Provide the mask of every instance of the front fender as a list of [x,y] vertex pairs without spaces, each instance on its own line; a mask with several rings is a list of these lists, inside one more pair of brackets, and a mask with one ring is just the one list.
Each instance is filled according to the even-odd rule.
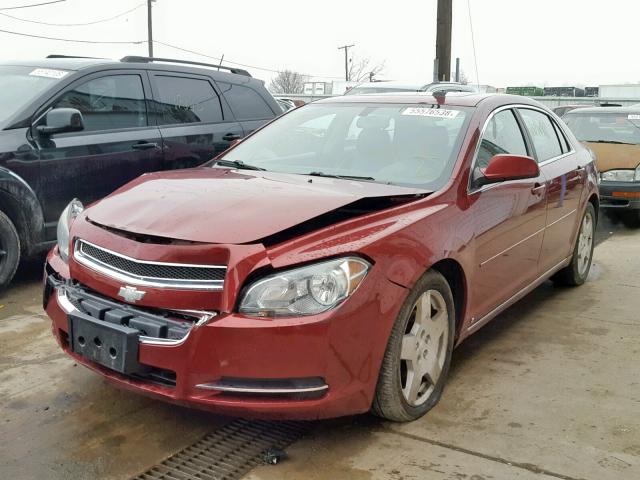
[[26,255],[37,252],[37,248],[44,240],[44,218],[42,208],[35,192],[26,181],[10,170],[0,167],[0,209],[13,220],[20,236],[23,251]]

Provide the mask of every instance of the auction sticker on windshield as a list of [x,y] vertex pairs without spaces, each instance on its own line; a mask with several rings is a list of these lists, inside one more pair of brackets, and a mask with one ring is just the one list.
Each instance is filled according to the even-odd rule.
[[640,120],[640,114],[629,114],[628,116],[628,120]]
[[419,107],[407,107],[402,113],[402,115],[419,116],[432,117],[450,119],[455,119],[460,112],[456,110],[439,109]]
[[61,79],[69,73],[68,71],[51,69],[41,68],[37,68],[30,72],[29,75],[32,76],[44,77],[48,78]]

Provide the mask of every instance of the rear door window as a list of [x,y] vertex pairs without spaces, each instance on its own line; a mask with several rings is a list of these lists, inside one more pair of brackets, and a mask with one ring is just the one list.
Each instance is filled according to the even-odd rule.
[[520,108],[519,112],[530,135],[536,152],[538,162],[543,162],[561,155],[563,153],[557,134],[550,118],[545,114],[536,110]]
[[482,168],[486,168],[490,160],[494,155],[501,154],[528,155],[525,141],[513,111],[509,109],[498,112],[490,120],[485,129],[479,148],[476,162],[476,166]]
[[145,127],[147,123],[147,111],[142,81],[140,75],[114,75],[95,78],[79,85],[66,92],[54,103],[53,108],[74,108],[80,111],[83,116],[85,131],[95,131],[139,127]]
[[249,87],[221,82],[217,82],[219,87],[230,106],[237,120],[242,120],[265,119],[271,118],[275,115],[263,98],[255,91]]
[[174,124],[197,123],[210,123],[221,122],[223,118],[220,100],[218,95],[209,81],[201,79],[163,75],[154,75],[156,89],[158,122],[160,125]]

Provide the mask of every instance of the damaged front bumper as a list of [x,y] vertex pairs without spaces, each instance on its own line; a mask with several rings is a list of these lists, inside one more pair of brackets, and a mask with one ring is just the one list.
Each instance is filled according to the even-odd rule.
[[278,319],[251,318],[238,313],[140,308],[114,300],[70,279],[66,265],[53,251],[46,264],[44,306],[53,323],[53,333],[66,353],[119,386],[174,403],[222,413],[247,417],[305,419],[332,417],[365,412],[370,408],[387,336],[406,291],[392,284],[382,294],[374,295],[371,290],[377,282],[374,277],[337,310],[309,317]]

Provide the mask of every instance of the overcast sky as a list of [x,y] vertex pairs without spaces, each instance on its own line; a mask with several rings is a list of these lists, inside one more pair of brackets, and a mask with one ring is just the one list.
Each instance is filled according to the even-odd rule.
[[[385,62],[384,78],[400,80],[431,80],[435,48],[436,0],[352,1],[339,0],[304,1],[230,0],[157,0],[154,4],[154,39],[203,54],[275,70],[290,69],[317,76],[344,78],[344,56],[336,47],[346,44],[356,44],[351,51],[356,58],[369,57],[374,63]],[[640,0],[470,0],[480,83],[501,87],[512,85],[591,85],[640,82],[640,62],[637,55]],[[146,8],[138,8],[126,15],[108,22],[84,26],[52,26],[26,22],[7,17],[11,15],[26,20],[62,24],[85,23],[112,17],[141,4],[145,0],[70,0],[46,6],[9,10],[3,8],[42,2],[48,0],[0,0],[0,29],[42,36],[98,41],[146,41]],[[147,44],[80,44],[16,36],[0,32],[0,60],[38,58],[54,53],[118,58],[127,54],[147,54]],[[460,57],[463,70],[472,82],[476,79],[467,0],[454,0],[452,57]],[[204,61],[208,58],[155,43],[155,55]],[[269,80],[273,73],[248,67],[253,76]]]

